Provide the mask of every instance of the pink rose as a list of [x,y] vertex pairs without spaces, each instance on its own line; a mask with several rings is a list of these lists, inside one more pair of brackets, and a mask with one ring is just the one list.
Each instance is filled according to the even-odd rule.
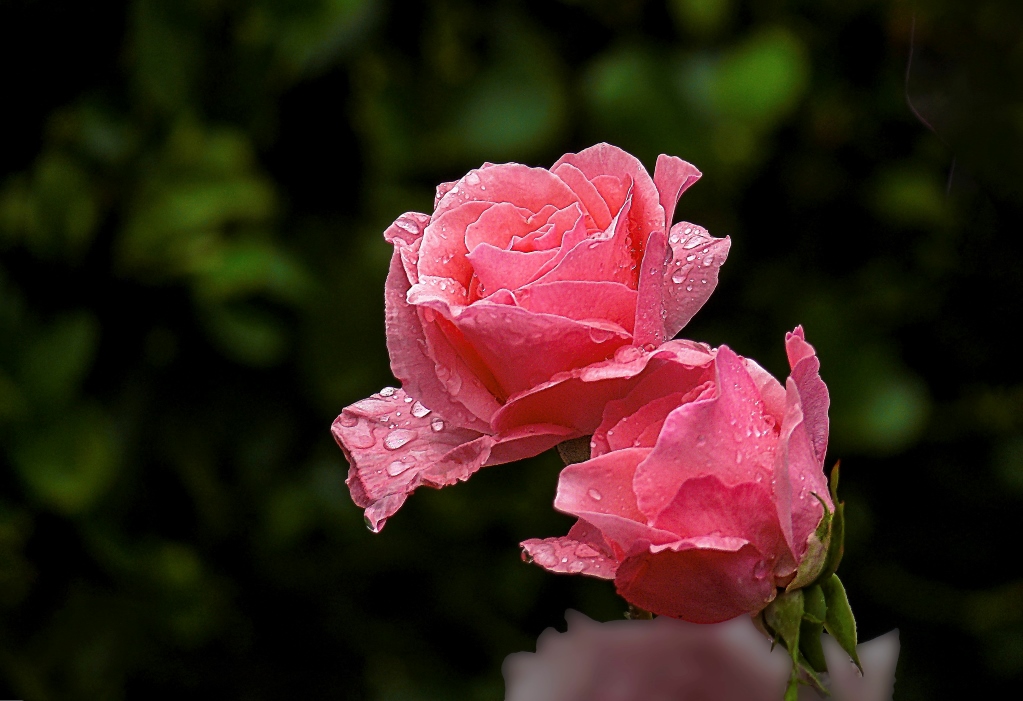
[[652,612],[698,623],[711,623],[762,610],[795,575],[824,512],[821,500],[833,511],[823,467],[828,435],[828,391],[819,375],[819,362],[799,327],[785,339],[791,371],[785,387],[751,360],[741,358],[724,345],[702,368],[668,362],[647,370],[625,398],[608,403],[591,443],[591,459],[567,467],[561,472],[555,507],[580,518],[566,537],[523,542],[524,552],[546,569],[614,579],[618,592],[631,603]]
[[348,481],[355,503],[366,508],[367,525],[377,531],[419,485],[439,487],[465,479],[481,467],[533,456],[567,439],[591,433],[598,425],[603,404],[627,392],[652,351],[679,331],[710,296],[731,242],[710,237],[703,228],[682,222],[669,229],[678,197],[701,176],[695,167],[675,157],[659,156],[653,179],[638,160],[616,147],[602,143],[576,154],[566,154],[550,170],[514,164],[486,165],[438,188],[433,215],[404,213],[383,235],[395,247],[385,288],[387,340],[393,374],[402,382],[402,391],[389,388],[344,410],[332,428],[351,465]]
[[[562,634],[550,628],[539,636],[535,653],[521,652],[507,656],[503,668],[506,684],[505,701],[650,701],[679,699],[725,701],[782,701],[791,668],[791,660],[780,646],[771,651],[771,644],[755,627],[747,615],[715,625],[697,625],[662,617],[651,620],[596,622],[579,613],[567,611],[568,631]],[[829,635],[821,636],[829,673],[822,675],[834,701],[892,701],[899,647],[898,630],[857,646],[857,654],[864,668],[861,676],[849,657]],[[823,698],[809,687],[800,688],[799,701],[811,701]]]

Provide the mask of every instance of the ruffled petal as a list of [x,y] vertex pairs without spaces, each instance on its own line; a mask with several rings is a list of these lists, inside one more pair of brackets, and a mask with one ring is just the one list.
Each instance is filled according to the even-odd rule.
[[589,224],[595,229],[603,232],[611,223],[613,216],[606,203],[594,186],[579,169],[568,163],[562,163],[550,170],[564,181],[576,194],[590,220]]
[[542,539],[530,539],[520,543],[523,550],[523,558],[556,573],[579,574],[605,579],[613,579],[618,566],[618,562],[597,530],[580,519],[567,536]]
[[674,497],[685,481],[713,473],[730,486],[753,481],[770,481],[773,473],[774,452],[777,440],[773,426],[763,419],[761,397],[740,358],[726,346],[721,346],[717,352],[715,365],[717,396],[688,403],[673,411],[666,420],[653,452],[637,469],[635,483],[639,506],[648,518],[655,519]]
[[667,265],[662,278],[663,319],[666,338],[671,338],[681,330],[706,302],[716,287],[720,267],[726,260],[730,247],[730,238],[719,239],[712,237],[701,227],[685,222],[673,226],[668,237],[668,243],[672,251],[672,259]]
[[413,491],[423,485],[437,488],[465,480],[480,468],[537,454],[570,437],[571,433],[562,427],[545,425],[523,427],[495,436],[451,426],[401,389],[390,389],[349,406],[334,421],[332,433],[351,465],[347,482],[354,502],[364,508],[367,526],[378,532]]
[[790,377],[795,381],[799,394],[807,430],[812,441],[817,460],[823,465],[829,436],[829,421],[828,412],[830,404],[829,392],[819,373],[820,363],[812,346],[806,342],[803,328],[799,325],[794,331],[786,335],[786,350],[791,369]]
[[615,582],[617,591],[629,602],[654,613],[695,623],[719,623],[743,614],[760,611],[774,598],[776,589],[771,577],[757,578],[753,573],[762,556],[753,545],[734,539],[703,539],[700,543],[684,541],[673,547],[654,552],[639,549],[623,561],[617,571]]
[[691,186],[699,180],[702,174],[695,166],[677,157],[662,154],[657,157],[653,180],[659,194],[659,201],[665,213],[665,232],[671,228],[675,208],[682,194]]
[[435,218],[468,202],[510,203],[537,213],[548,204],[560,209],[578,200],[575,193],[559,178],[544,168],[533,168],[517,163],[506,163],[470,171],[444,194],[435,207]]
[[481,244],[486,243],[503,250],[508,248],[514,237],[523,237],[535,230],[536,226],[529,221],[532,212],[526,209],[507,202],[500,202],[488,208],[472,223],[466,227],[464,237],[466,249],[471,252]]

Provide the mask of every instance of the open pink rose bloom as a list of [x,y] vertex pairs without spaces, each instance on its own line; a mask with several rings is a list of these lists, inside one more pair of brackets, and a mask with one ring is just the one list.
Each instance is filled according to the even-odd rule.
[[784,386],[754,362],[738,356],[726,346],[699,354],[694,347],[681,352],[682,341],[669,342],[655,353],[624,398],[608,402],[592,439],[590,459],[563,469],[554,506],[580,518],[566,537],[525,541],[523,553],[548,570],[614,579],[618,592],[631,603],[651,612],[698,623],[711,623],[762,610],[793,579],[826,508],[834,509],[822,467],[828,438],[829,394],[819,375],[819,362],[799,327],[785,339],[791,373]]
[[698,225],[671,224],[678,197],[701,176],[695,167],[675,157],[660,155],[652,179],[638,159],[606,143],[563,157],[548,170],[516,164],[488,164],[438,188],[433,215],[406,213],[383,233],[394,249],[385,289],[387,341],[392,370],[402,389],[388,388],[343,410],[332,430],[351,465],[348,484],[371,529],[378,531],[417,486],[441,487],[465,479],[481,467],[531,457],[567,439],[591,434],[600,425],[605,405],[632,390],[655,357],[657,364],[693,365],[692,374],[706,373],[711,357],[703,347],[686,342],[667,342],[682,328],[710,296],[729,248],[729,239],[714,239]]

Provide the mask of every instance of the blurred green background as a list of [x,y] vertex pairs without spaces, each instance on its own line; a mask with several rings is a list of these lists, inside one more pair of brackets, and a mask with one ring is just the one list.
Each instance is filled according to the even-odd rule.
[[660,151],[688,158],[706,175],[683,199],[679,215],[734,239],[716,296],[683,333],[754,357],[784,375],[783,333],[801,322],[819,352],[833,398],[830,461],[841,458],[850,532],[843,572],[865,640],[899,626],[903,642],[898,700],[1007,696],[1023,679],[1023,568],[1018,515],[1023,507],[1023,367],[1011,331],[1023,316],[1023,6],[1016,0],[893,2],[878,0],[140,0],[112,3],[0,0],[4,127],[0,179],[0,696],[30,699],[127,699],[202,693],[240,699],[333,698],[384,701],[503,698],[503,656],[526,649],[571,606],[601,620],[621,617],[623,606],[607,582],[549,575],[518,560],[521,538],[562,534],[570,521],[550,509],[559,463],[555,455],[486,470],[464,486],[418,493],[379,536],[367,532],[343,485],[347,467],[327,429],[341,408],[391,382],[383,337],[382,288],[390,252],[380,232],[405,210],[430,211],[434,186],[488,160],[550,165],[561,154],[605,139],[637,154],[650,168]]

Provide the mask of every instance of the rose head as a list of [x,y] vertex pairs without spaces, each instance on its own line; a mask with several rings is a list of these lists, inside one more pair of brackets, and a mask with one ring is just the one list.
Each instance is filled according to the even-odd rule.
[[383,235],[395,247],[385,288],[387,342],[393,371],[403,390],[388,389],[346,409],[335,422],[332,431],[352,465],[348,482],[355,502],[366,509],[367,523],[376,531],[415,488],[423,484],[438,487],[464,479],[480,467],[532,456],[566,439],[593,433],[604,403],[628,390],[653,350],[677,333],[710,296],[730,241],[711,238],[701,226],[671,223],[678,198],[701,174],[679,158],[661,155],[652,179],[639,161],[616,147],[602,144],[563,157],[550,170],[515,164],[486,165],[438,188],[433,215],[403,214]]
[[723,621],[743,613],[757,613],[774,599],[777,589],[791,582],[808,551],[826,507],[834,511],[822,467],[828,438],[828,391],[819,375],[819,362],[799,327],[785,339],[791,373],[784,387],[761,367],[723,346],[701,366],[669,361],[649,364],[627,395],[606,405],[601,424],[593,435],[590,460],[567,466],[561,473],[555,507],[580,518],[567,537],[525,541],[524,552],[546,569],[614,579],[618,592],[632,604],[655,613],[698,623]]

